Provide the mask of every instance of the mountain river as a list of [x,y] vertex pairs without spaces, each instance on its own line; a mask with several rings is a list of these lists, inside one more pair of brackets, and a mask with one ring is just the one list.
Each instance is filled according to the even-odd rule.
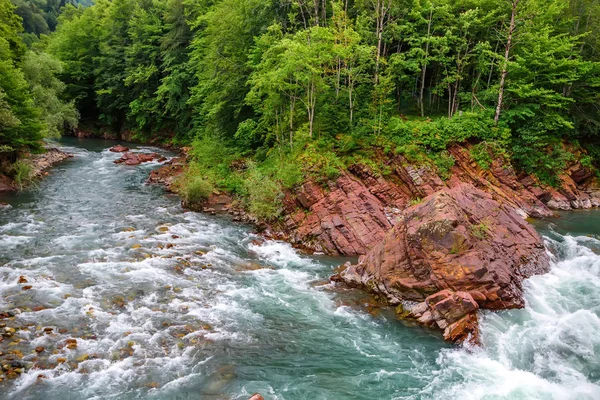
[[[326,279],[346,259],[303,255],[284,242],[260,241],[249,227],[222,217],[184,211],[176,196],[166,194],[162,188],[144,184],[156,162],[132,168],[112,163],[120,156],[106,150],[115,143],[98,140],[63,139],[61,146],[76,157],[57,166],[36,188],[0,199],[0,243],[0,312],[10,312],[0,322],[1,399],[77,400],[84,399],[246,399],[258,391],[268,400],[333,399],[600,399],[600,211],[567,212],[557,219],[535,223],[553,257],[552,272],[526,281],[526,309],[482,314],[482,349],[457,348],[444,343],[439,334],[395,320],[392,310],[379,309],[365,293],[330,286]],[[173,153],[138,145],[138,151],[157,151],[172,157]],[[21,367],[22,373],[9,379],[6,372]]]

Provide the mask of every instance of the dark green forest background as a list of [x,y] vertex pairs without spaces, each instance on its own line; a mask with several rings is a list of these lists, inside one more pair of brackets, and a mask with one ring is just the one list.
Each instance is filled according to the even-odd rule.
[[275,211],[267,206],[283,189],[298,184],[307,174],[330,179],[349,163],[364,162],[385,175],[374,154],[404,154],[411,162],[429,164],[443,175],[455,162],[446,150],[450,144],[471,142],[474,156],[482,165],[500,153],[520,170],[537,176],[542,183],[557,184],[557,175],[575,156],[592,169],[600,162],[600,0],[177,0],[99,0],[95,2],[0,0],[0,145],[7,150],[36,150],[41,138],[79,127],[99,132],[133,133],[136,140],[192,146],[193,162],[186,177],[189,197],[203,196],[216,186],[254,199],[256,213],[270,215]]

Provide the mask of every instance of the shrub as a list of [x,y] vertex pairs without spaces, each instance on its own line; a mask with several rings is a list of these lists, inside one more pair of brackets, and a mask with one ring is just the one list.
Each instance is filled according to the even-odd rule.
[[13,179],[19,188],[19,190],[23,190],[25,186],[30,185],[33,181],[33,166],[27,161],[21,159],[13,163],[11,167],[11,175]]
[[438,174],[442,180],[446,180],[450,178],[451,174],[451,170],[454,165],[456,161],[452,155],[447,151],[443,151],[433,155],[431,157],[433,161],[437,168]]
[[473,236],[481,240],[485,239],[487,236],[490,228],[489,227],[485,222],[483,222],[477,225],[473,225],[471,228],[471,232]]
[[276,218],[280,215],[281,209],[280,204],[283,197],[283,194],[278,183],[270,177],[261,173],[261,172],[253,168],[249,173],[246,183],[246,190],[248,194],[248,210],[254,215],[262,219],[268,220],[272,220]]
[[184,175],[184,176],[180,182],[179,181],[180,194],[183,200],[187,203],[197,203],[208,199],[214,190],[214,188],[208,180],[201,176],[195,175],[189,172]]

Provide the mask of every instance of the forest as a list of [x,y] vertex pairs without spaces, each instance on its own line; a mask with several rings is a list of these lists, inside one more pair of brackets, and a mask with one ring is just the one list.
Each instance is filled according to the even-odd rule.
[[329,179],[350,163],[363,162],[384,175],[386,170],[375,159],[375,154],[402,154],[412,162],[429,164],[443,175],[455,162],[446,150],[450,145],[470,142],[474,158],[483,166],[493,154],[502,154],[519,170],[536,176],[543,184],[556,184],[558,175],[575,156],[591,169],[600,166],[600,2],[596,0],[354,0],[98,0],[94,2],[0,0],[0,145],[3,151],[25,152],[39,150],[40,139],[75,129],[132,133],[137,141],[192,147],[192,160],[182,188],[183,195],[198,199],[217,187],[250,198],[254,213],[268,217],[277,213],[273,205],[282,188],[292,188],[308,175]]

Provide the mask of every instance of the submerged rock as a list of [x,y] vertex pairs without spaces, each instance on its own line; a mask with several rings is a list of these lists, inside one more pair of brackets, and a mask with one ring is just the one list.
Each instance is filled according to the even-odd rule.
[[119,144],[110,148],[109,151],[117,153],[121,153],[128,152],[130,149],[127,147],[123,146]]
[[334,280],[342,281],[353,287],[362,287],[383,296],[392,304],[396,305],[406,300],[425,303],[427,307],[418,318],[421,323],[443,329],[448,340],[460,341],[470,334],[476,335],[476,320],[475,313],[478,307],[493,309],[520,308],[524,306],[522,283],[523,279],[546,272],[549,268],[549,260],[540,236],[512,207],[493,200],[491,195],[465,183],[450,189],[444,189],[428,197],[421,203],[405,210],[396,226],[387,233],[383,241],[376,246],[355,265],[347,267]]
[[127,152],[119,159],[114,162],[117,164],[124,164],[129,166],[133,166],[152,161],[160,159],[162,156],[156,153],[146,154],[148,153],[135,153]]

